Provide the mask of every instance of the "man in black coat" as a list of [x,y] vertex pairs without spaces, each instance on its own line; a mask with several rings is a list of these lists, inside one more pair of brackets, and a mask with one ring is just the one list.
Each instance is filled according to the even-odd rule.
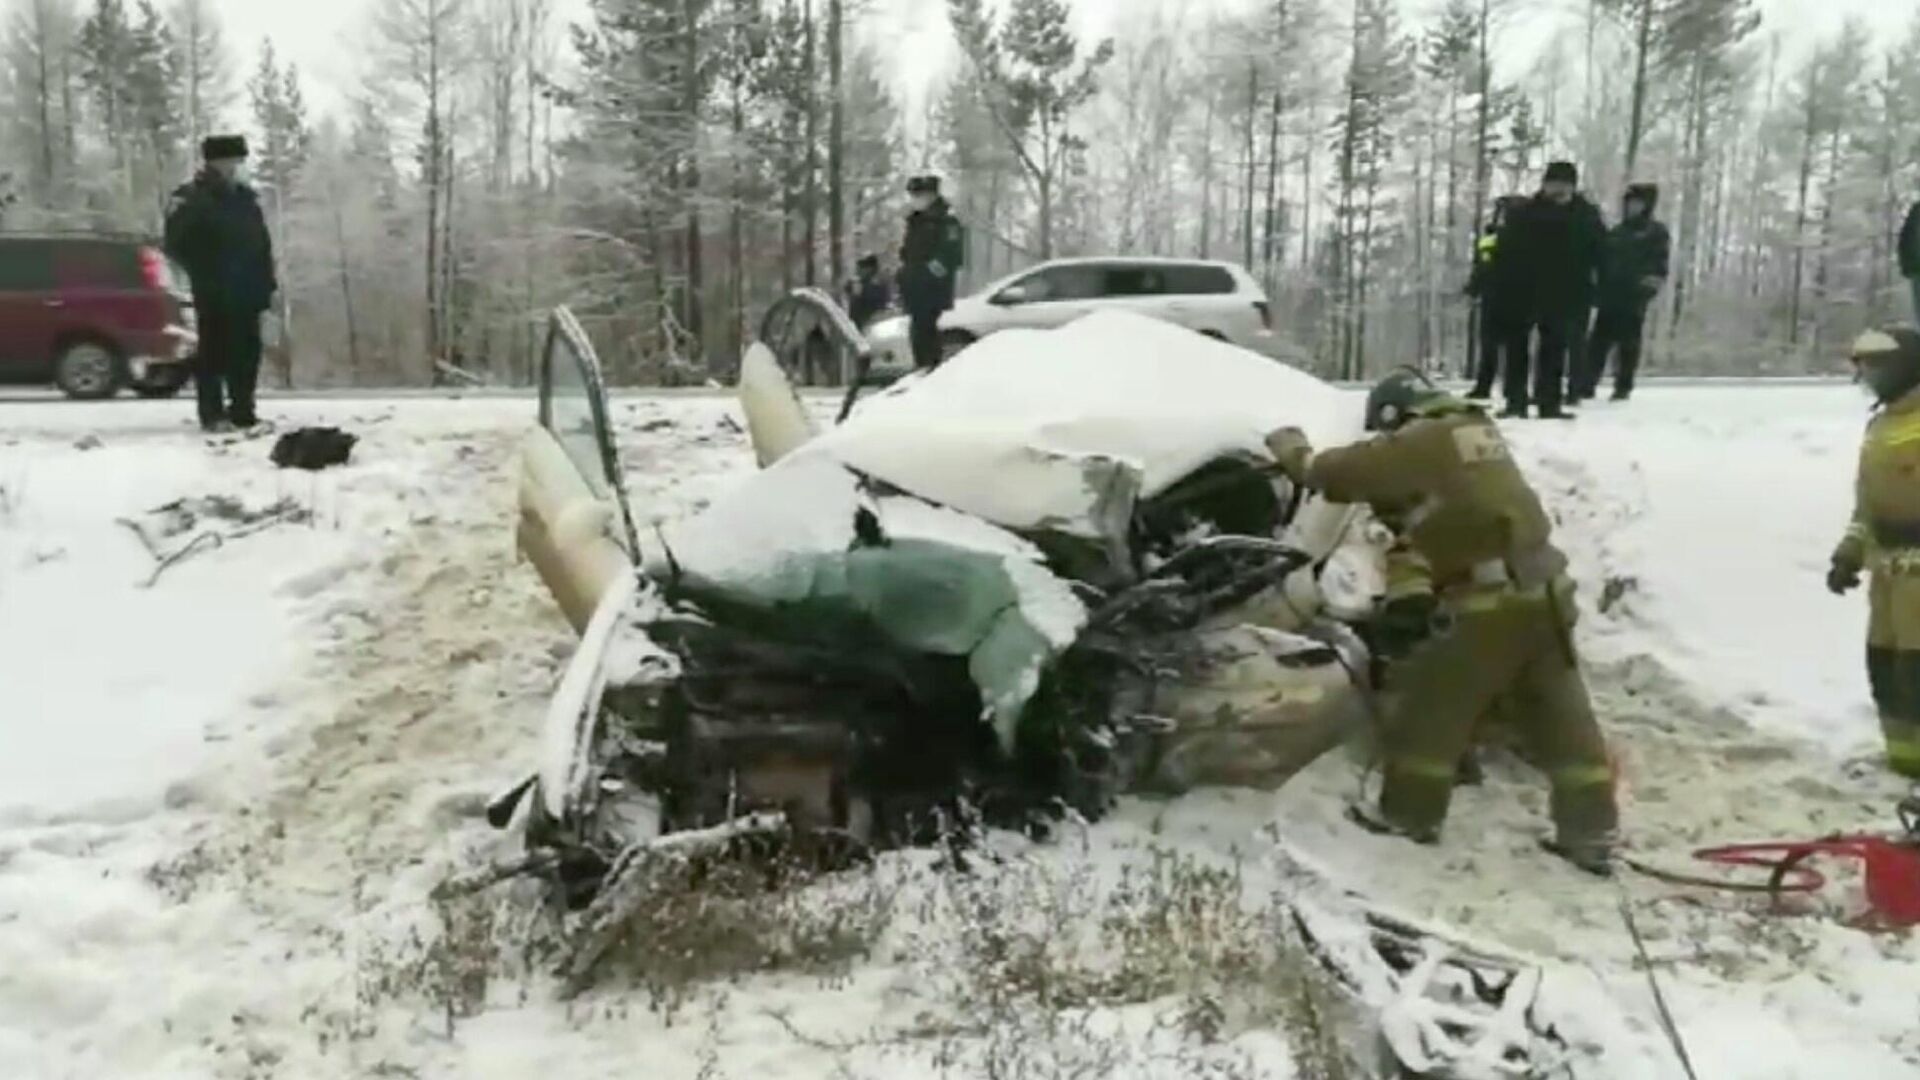
[[1530,396],[1542,419],[1572,419],[1563,407],[1568,356],[1578,356],[1584,342],[1588,313],[1592,306],[1606,231],[1599,210],[1577,190],[1578,172],[1573,163],[1561,161],[1548,165],[1540,192],[1513,212],[1499,238],[1498,280],[1525,306],[1524,328],[1517,333],[1509,350],[1506,417],[1525,418],[1529,409],[1528,347],[1537,332],[1538,348]]
[[847,286],[849,316],[857,328],[864,332],[874,320],[892,302],[888,286],[880,277],[879,258],[869,253],[856,262],[856,279]]
[[1648,307],[1669,274],[1670,235],[1665,225],[1654,218],[1660,192],[1654,184],[1632,184],[1625,190],[1622,219],[1609,233],[1602,260],[1597,315],[1586,360],[1577,374],[1573,395],[1575,402],[1594,396],[1611,352],[1618,350],[1613,399],[1620,402],[1631,397],[1640,357],[1644,323]]
[[942,357],[938,317],[953,306],[956,274],[964,262],[964,231],[940,192],[940,179],[929,175],[910,179],[907,190],[913,207],[907,221],[897,277],[900,301],[909,319],[911,347],[916,368],[930,369],[939,365]]
[[257,426],[255,392],[261,359],[261,314],[270,308],[278,288],[271,239],[255,191],[244,182],[243,171],[248,152],[244,136],[216,136],[205,139],[201,152],[206,165],[194,179],[174,191],[166,218],[165,244],[168,254],[186,269],[191,282],[198,323],[199,344],[194,366],[200,425],[208,432]]

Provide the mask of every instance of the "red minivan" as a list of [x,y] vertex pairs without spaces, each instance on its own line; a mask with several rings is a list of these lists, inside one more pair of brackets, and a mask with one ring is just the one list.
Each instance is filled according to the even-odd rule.
[[172,397],[188,379],[190,361],[197,345],[196,323],[184,276],[156,246],[136,238],[101,235],[0,233],[0,382],[53,384],[72,398],[101,400],[128,386],[145,397]]

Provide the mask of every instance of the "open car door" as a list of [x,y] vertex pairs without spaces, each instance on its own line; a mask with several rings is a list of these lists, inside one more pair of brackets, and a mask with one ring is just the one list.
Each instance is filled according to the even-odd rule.
[[517,548],[530,560],[576,632],[584,632],[602,596],[624,575],[631,577],[639,548],[609,420],[604,378],[598,358],[574,316],[562,306],[551,316],[540,368],[539,423],[523,440],[518,490],[519,517],[516,529]]

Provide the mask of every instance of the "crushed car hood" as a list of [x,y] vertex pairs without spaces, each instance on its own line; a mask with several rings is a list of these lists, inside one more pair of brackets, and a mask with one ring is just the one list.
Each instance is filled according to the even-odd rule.
[[1299,426],[1319,445],[1341,444],[1360,437],[1360,416],[1348,393],[1286,365],[1162,321],[1111,310],[1054,330],[1007,330],[974,344],[933,371],[871,398],[844,423],[796,450],[797,457],[825,456],[905,491],[1018,531],[1050,530],[1088,538],[1108,538],[1130,518],[1133,502],[1153,497],[1208,463],[1224,458],[1270,461],[1264,437],[1278,427]]
[[[1292,368],[1157,320],[1110,311],[1053,331],[1009,331],[973,346],[932,373],[876,397],[840,427],[762,458],[773,462],[690,520],[664,525],[642,543],[642,566],[701,607],[754,621],[773,633],[879,639],[904,652],[964,657],[1002,744],[1011,746],[1022,712],[1052,661],[1075,643],[1089,616],[1072,583],[1052,571],[1028,536],[1056,533],[1123,549],[1138,506],[1214,461],[1270,461],[1264,437],[1279,426],[1300,426],[1319,441],[1342,442],[1358,433],[1350,396]],[[750,428],[800,407],[771,379],[747,399]]]
[[709,609],[763,624],[771,631],[811,636],[844,633],[853,639],[874,635],[903,651],[964,658],[1002,743],[1010,745],[1019,717],[1051,661],[1075,641],[1086,621],[1086,609],[1067,582],[1045,569],[1039,551],[1023,538],[984,521],[907,495],[877,493],[853,471],[824,456],[792,458],[753,476],[699,516],[665,526],[648,542],[645,566],[672,581],[671,589]]

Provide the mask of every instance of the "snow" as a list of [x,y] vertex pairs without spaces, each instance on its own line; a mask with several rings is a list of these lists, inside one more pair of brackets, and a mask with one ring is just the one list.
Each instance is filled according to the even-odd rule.
[[1280,427],[1300,426],[1320,442],[1349,440],[1359,434],[1360,420],[1340,390],[1283,364],[1146,316],[1109,310],[1052,330],[1012,330],[986,337],[934,371],[871,398],[846,422],[804,447],[802,455],[825,455],[919,496],[1019,530],[1045,526],[1080,536],[1109,537],[1135,497],[1151,497],[1210,461],[1231,456],[1268,461],[1265,436]]
[[[365,437],[350,468],[312,480],[273,473],[261,442],[216,452],[188,433],[183,404],[0,404],[0,719],[0,1077],[242,1078],[259,1076],[592,1077],[608,1075],[903,1078],[982,1076],[981,1053],[1018,1050],[1032,1075],[1193,1076],[1207,1054],[1251,1061],[1238,1076],[1295,1076],[1285,1036],[1260,1025],[1199,1047],[1166,1022],[1166,1002],[1016,1015],[999,1037],[930,1044],[911,1034],[944,1013],[967,971],[953,889],[999,890],[1035,919],[1170,852],[1235,871],[1253,896],[1291,896],[1296,860],[1394,909],[1544,961],[1546,1015],[1607,1054],[1595,1077],[1660,1080],[1679,1076],[1618,913],[1628,898],[1701,1077],[1906,1078],[1920,1072],[1920,947],[1906,937],[1873,937],[1840,926],[1845,891],[1805,918],[1771,917],[1748,902],[1629,877],[1599,885],[1540,855],[1545,784],[1504,753],[1490,756],[1488,784],[1459,793],[1443,845],[1419,849],[1358,833],[1340,818],[1364,763],[1331,754],[1279,792],[1221,791],[1126,803],[1113,818],[1044,846],[1005,837],[969,879],[927,877],[936,855],[910,851],[881,861],[896,917],[868,960],[834,976],[755,975],[695,991],[669,1024],[639,989],[609,985],[563,1007],[543,972],[494,977],[476,1014],[453,1026],[429,996],[387,985],[437,929],[425,892],[447,874],[508,853],[478,815],[486,797],[539,767],[541,722],[575,640],[526,566],[511,557],[512,452],[532,401],[276,402],[283,423],[334,422]],[[1860,658],[1865,602],[1824,592],[1824,561],[1849,513],[1851,460],[1867,407],[1846,387],[1652,386],[1626,407],[1589,409],[1575,425],[1514,425],[1513,440],[1553,510],[1583,586],[1590,683],[1623,765],[1626,830],[1637,857],[1680,869],[1698,844],[1889,827],[1899,785],[1867,757],[1878,743]],[[724,496],[752,467],[733,405],[717,398],[615,401],[638,519],[676,518]],[[273,528],[185,562],[143,591],[152,560],[114,519],[184,495],[231,494],[257,506],[286,495],[320,511],[313,526]],[[1593,602],[1610,579],[1620,597],[1603,615]]]

